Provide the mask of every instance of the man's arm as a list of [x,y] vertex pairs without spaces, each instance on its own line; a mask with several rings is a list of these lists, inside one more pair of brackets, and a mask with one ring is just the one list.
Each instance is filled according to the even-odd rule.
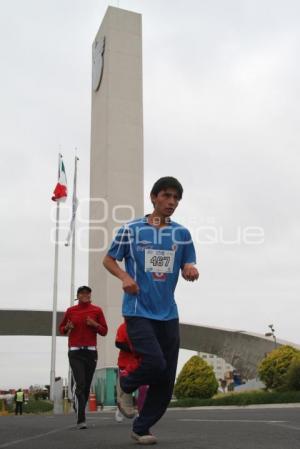
[[98,314],[97,315],[96,320],[88,316],[87,315],[86,322],[87,326],[88,326],[94,329],[98,334],[102,336],[106,336],[108,331],[107,323],[106,322],[102,309],[100,309]]
[[67,310],[64,315],[63,319],[60,324],[59,326],[59,330],[62,335],[66,335],[68,332],[68,331],[73,329],[74,327],[73,323],[70,321],[69,317],[68,310]]
[[123,270],[121,268],[115,259],[109,255],[106,255],[103,260],[103,264],[106,269],[113,275],[119,279],[120,279],[122,283],[122,287],[125,293],[131,294],[134,295],[138,294],[139,290],[139,287],[129,274]]
[[97,330],[98,334],[102,336],[106,336],[108,331],[108,327],[106,321],[103,311],[101,310],[97,318],[98,318],[98,323],[99,325]]
[[189,263],[185,263],[182,269],[182,275],[184,279],[188,281],[192,281],[192,282],[198,279],[199,277],[199,273],[197,269],[194,264]]
[[181,267],[182,271],[182,276],[185,280],[193,282],[199,278],[199,272],[195,266],[196,262],[196,254],[194,246],[190,232],[186,228],[185,233],[185,237],[183,241],[184,246],[183,250],[182,263]]

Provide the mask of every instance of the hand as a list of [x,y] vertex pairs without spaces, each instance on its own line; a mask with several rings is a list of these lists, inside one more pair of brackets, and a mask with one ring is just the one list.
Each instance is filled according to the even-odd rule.
[[99,323],[94,320],[88,316],[86,319],[86,324],[91,327],[98,328],[100,326]]
[[122,281],[122,287],[124,292],[133,295],[137,295],[139,291],[139,288],[136,282],[130,276],[126,274]]
[[199,273],[196,267],[192,264],[185,264],[182,270],[182,275],[185,280],[193,282],[199,278]]
[[67,332],[71,331],[74,327],[74,323],[73,325],[72,321],[68,320],[68,321],[65,326],[65,331]]

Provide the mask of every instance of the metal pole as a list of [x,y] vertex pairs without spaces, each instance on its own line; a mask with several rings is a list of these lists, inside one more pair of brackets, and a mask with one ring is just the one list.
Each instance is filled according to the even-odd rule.
[[274,342],[275,348],[276,350],[277,348],[277,341],[275,333],[273,333]]
[[[53,303],[52,326],[52,334],[51,357],[50,382],[50,400],[54,400],[55,371],[56,351],[56,338],[57,316],[57,303],[58,281],[58,264],[59,242],[59,225],[60,209],[60,205],[57,201],[56,214],[56,222],[55,245],[54,270],[53,295]],[[61,155],[59,152],[58,165],[58,178],[59,180],[60,165]]]
[[74,227],[72,241],[72,250],[71,273],[71,281],[70,300],[70,306],[72,306],[74,305],[75,285],[75,243],[76,229],[76,225],[74,221]]
[[[77,204],[75,207],[75,211],[73,227],[72,244],[72,256],[71,267],[71,282],[70,301],[70,306],[72,306],[74,302],[75,290],[75,256],[76,234],[76,210]],[[75,157],[74,179],[73,194],[73,201],[77,201],[77,163],[79,159],[76,155]]]
[[[75,154],[74,178],[73,191],[73,203],[76,202],[75,206],[72,204],[72,218],[73,222],[72,239],[72,243],[71,266],[71,279],[70,300],[70,306],[73,306],[74,302],[75,294],[75,259],[76,237],[76,218],[77,198],[77,163],[79,159]],[[68,380],[68,397],[71,401],[73,399],[72,396],[71,386],[72,380],[72,373],[69,365]],[[76,149],[74,153],[76,154]]]

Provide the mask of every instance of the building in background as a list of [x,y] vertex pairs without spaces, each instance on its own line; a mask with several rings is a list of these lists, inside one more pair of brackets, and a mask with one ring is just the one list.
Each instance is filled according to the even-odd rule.
[[200,357],[213,367],[214,372],[217,379],[219,382],[219,379],[232,379],[232,374],[235,370],[235,368],[224,360],[224,359],[219,357],[215,355],[202,352],[198,352],[198,356]]

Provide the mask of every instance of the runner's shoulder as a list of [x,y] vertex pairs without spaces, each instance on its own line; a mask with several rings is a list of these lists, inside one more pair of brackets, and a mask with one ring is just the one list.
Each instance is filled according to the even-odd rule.
[[123,225],[123,227],[128,228],[132,228],[140,226],[149,222],[147,222],[147,218],[146,216],[142,216],[144,217],[137,218],[128,222]]
[[145,217],[141,217],[127,222],[121,225],[118,232],[122,234],[122,235],[126,235],[127,233],[131,233],[134,229],[139,228],[146,224],[147,224],[147,218]]
[[76,304],[70,307],[66,310],[66,313],[69,313],[77,310],[78,308],[78,304]]
[[[69,313],[75,312],[79,310],[83,310],[79,307],[79,304],[76,304],[76,305],[69,307],[66,312]],[[90,305],[89,303],[88,309],[91,310],[99,311],[100,310],[102,311],[101,307],[98,306],[92,303]]]
[[102,308],[99,306],[92,303],[91,302],[89,309],[90,307],[90,311],[91,310],[98,312],[103,312]]
[[183,240],[190,240],[191,238],[191,234],[189,230],[184,226],[176,222],[172,221],[171,220],[171,225],[176,231],[177,232],[182,236]]

